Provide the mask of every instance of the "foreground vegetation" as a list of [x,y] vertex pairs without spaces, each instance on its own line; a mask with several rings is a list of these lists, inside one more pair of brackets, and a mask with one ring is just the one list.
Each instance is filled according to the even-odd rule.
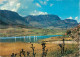
[[20,28],[8,28],[6,29],[0,29],[0,37],[4,37],[8,36],[6,37],[17,36],[36,36],[49,35],[61,35],[65,33],[66,32],[65,28],[64,30],[60,29],[32,29]]
[[[15,43],[0,43],[0,49],[1,53],[0,51],[0,56],[9,57],[13,54],[11,53],[17,54],[17,57],[19,57],[21,49],[22,51],[22,49],[26,52],[25,56],[26,54],[27,56],[27,51],[30,52],[30,56],[32,56],[32,52],[33,52],[31,47],[32,45],[31,46],[32,43],[24,43],[19,42]],[[61,55],[61,49],[58,44],[48,43],[46,43],[46,49],[45,47],[46,51],[48,48],[47,57],[60,57]],[[74,54],[78,51],[78,47],[77,44],[66,44],[65,47],[65,52],[64,56],[68,55],[69,54]],[[36,53],[35,57],[41,57],[42,55],[42,47],[41,43],[33,43],[33,46],[35,47],[34,52]]]

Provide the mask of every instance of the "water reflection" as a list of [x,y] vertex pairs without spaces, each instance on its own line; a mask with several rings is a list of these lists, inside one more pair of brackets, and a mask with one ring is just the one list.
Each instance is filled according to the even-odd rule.
[[63,36],[61,35],[46,35],[44,36],[27,36],[15,37],[0,37],[0,42],[37,42],[38,40],[48,38],[58,36]]

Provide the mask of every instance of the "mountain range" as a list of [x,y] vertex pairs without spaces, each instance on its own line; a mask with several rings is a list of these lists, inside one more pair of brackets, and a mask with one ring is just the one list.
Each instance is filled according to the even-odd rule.
[[79,24],[78,23],[76,20],[71,19],[67,19],[61,20],[61,18],[56,15],[46,14],[48,15],[37,15],[35,16],[31,15],[24,17],[21,16],[17,13],[12,11],[4,10],[0,10],[0,26],[11,26],[9,25],[14,26],[19,26],[24,27],[22,26],[28,27],[41,28],[66,28],[66,27],[70,28],[75,26]]

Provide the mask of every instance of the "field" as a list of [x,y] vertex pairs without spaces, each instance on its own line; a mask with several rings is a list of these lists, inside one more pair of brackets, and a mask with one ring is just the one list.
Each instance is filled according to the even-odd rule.
[[17,36],[36,36],[49,35],[62,35],[66,32],[65,28],[64,30],[60,29],[33,29],[35,28],[31,29],[21,28],[9,28],[5,29],[0,29],[0,37],[4,37]]
[[[0,43],[0,56],[9,57],[11,57],[9,56],[13,53],[17,54],[17,57],[19,57],[21,49],[24,49],[26,52],[26,54],[28,50],[30,52],[30,56],[32,56],[32,52],[31,45],[32,43],[27,43],[17,42],[15,43]],[[48,43],[46,43],[46,49],[48,49],[47,57],[54,57],[61,56],[61,49],[58,44]],[[78,50],[78,45],[76,44],[65,44],[65,52],[66,50],[65,56],[69,54],[75,54]],[[41,57],[42,53],[42,47],[41,43],[34,43],[33,44],[35,48],[35,52],[37,57]]]
[[70,37],[66,37],[58,36],[57,37],[53,37],[45,39],[42,40],[42,39],[37,42],[44,42],[42,41],[47,42],[51,42],[58,41],[62,41],[63,37],[65,40],[66,41],[72,41],[74,40]]
[[[62,41],[62,40],[64,37],[65,41],[73,41],[73,39],[71,37],[65,36],[66,37],[60,36],[56,37],[53,37],[41,40],[40,39],[37,43],[26,43],[22,42],[8,43],[9,42],[5,43],[0,43],[0,56],[5,57],[11,57],[12,52],[13,53],[17,54],[17,57],[21,57],[19,56],[20,54],[21,49],[23,49],[24,50],[26,54],[25,54],[27,57],[27,51],[30,52],[30,57],[32,57],[32,52],[33,52],[31,48],[31,44],[33,44],[33,45],[35,48],[34,52],[36,53],[36,57],[42,57],[42,47],[41,43],[44,42],[46,43],[46,51],[48,48],[47,56],[45,57],[61,57],[62,56],[61,51],[61,47],[59,46],[60,45],[52,42],[57,41]],[[33,36],[48,35],[62,35],[66,32],[65,28],[64,30],[60,29],[33,29],[19,28],[10,28],[6,29],[0,29],[0,37],[4,37],[17,36]],[[65,43],[64,51],[65,50],[64,56],[67,57],[65,56],[69,57],[69,54],[71,57],[75,56],[73,57],[77,57],[79,49],[78,48],[78,44],[76,44],[70,43],[72,44]]]

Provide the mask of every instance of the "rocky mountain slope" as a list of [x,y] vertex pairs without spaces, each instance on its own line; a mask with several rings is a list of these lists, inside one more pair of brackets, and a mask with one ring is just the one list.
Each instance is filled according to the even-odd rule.
[[41,28],[68,28],[73,27],[77,25],[78,25],[77,21],[72,19],[73,20],[69,19],[62,20],[56,15],[49,15],[51,14],[45,15],[38,15],[36,16],[30,15],[26,17],[23,17],[21,16],[17,13],[12,11],[4,10],[0,10],[0,25],[5,25],[9,26],[7,25],[15,26],[20,25],[21,26],[25,26],[29,27],[30,25],[30,27]]
[[75,41],[79,42],[80,41],[79,37],[80,39],[80,23],[79,25],[74,28],[73,28],[69,30],[67,30],[67,35],[70,35]]
[[72,19],[68,19],[62,20],[56,15],[45,15],[31,16],[31,15],[24,18],[28,21],[28,22],[30,26],[41,28],[52,28],[56,27],[57,28],[67,28],[65,27],[69,28],[73,27],[77,25],[78,25],[77,21]]
[[28,25],[26,24],[29,22],[25,21],[25,19],[21,17],[18,13],[6,10],[0,10],[0,24],[4,25],[2,24],[9,25]]

